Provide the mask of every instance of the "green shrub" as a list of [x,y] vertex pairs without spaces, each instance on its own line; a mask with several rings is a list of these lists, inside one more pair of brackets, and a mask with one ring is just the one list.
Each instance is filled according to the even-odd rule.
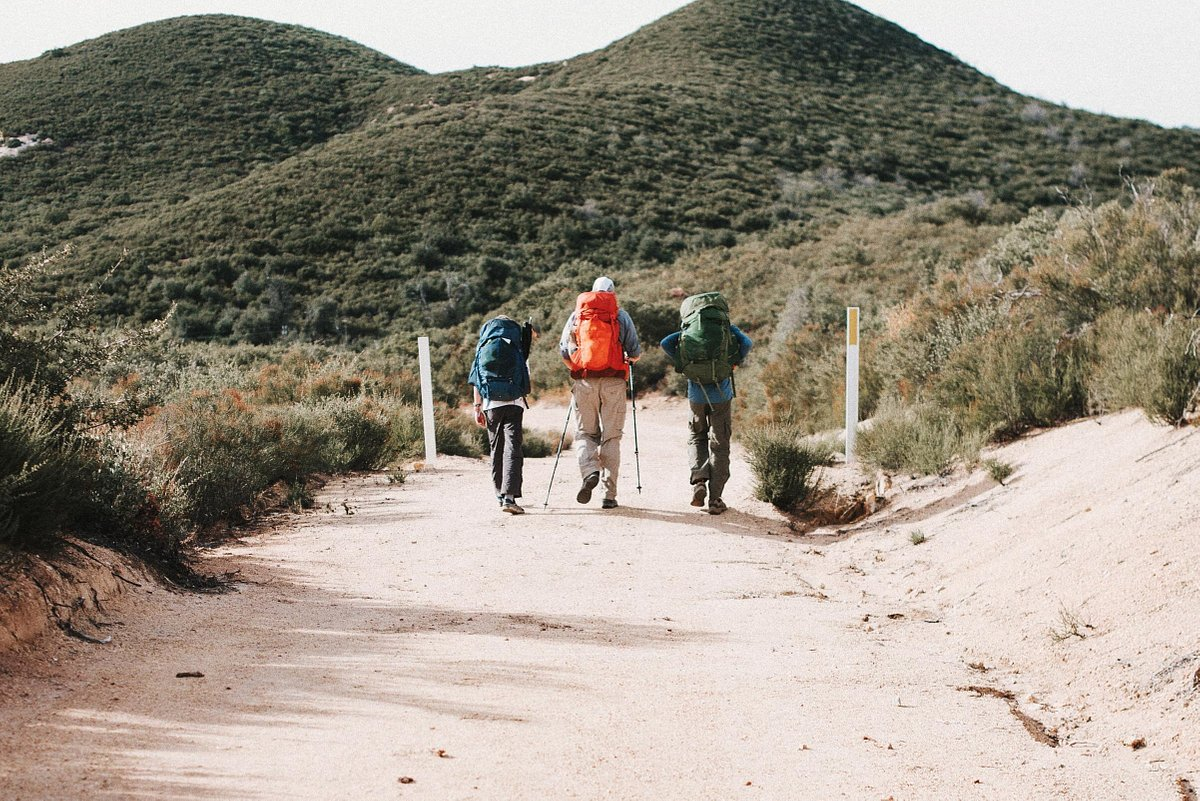
[[805,439],[802,430],[793,426],[765,426],[749,430],[743,439],[755,481],[755,497],[788,512],[798,511],[814,500],[818,492],[820,483],[818,469],[831,463],[834,451],[830,441]]
[[184,542],[192,527],[189,517],[190,501],[178,482],[176,474],[144,449],[136,447],[122,435],[112,434],[97,442],[86,463],[87,469],[84,475],[82,505],[74,525],[79,533],[136,554],[169,571],[183,561]]
[[206,525],[228,517],[255,498],[281,470],[284,458],[276,447],[283,430],[283,422],[277,419],[260,420],[237,392],[231,390],[220,393],[199,393],[185,402],[168,407],[159,416],[165,437],[165,455],[168,466],[176,470],[189,502],[188,517],[201,525]]
[[422,412],[418,405],[397,405],[392,408],[389,414],[389,427],[387,449],[390,459],[408,459],[417,458],[424,455],[424,440]]
[[[434,417],[436,442],[439,454],[476,457],[488,452],[487,431],[476,425],[472,418],[451,407],[437,407]],[[388,437],[385,448],[386,460],[422,458],[425,453],[423,416],[420,406],[399,403],[391,405],[388,414]]]
[[360,398],[352,400],[339,399],[326,402],[324,406],[330,418],[330,431],[337,439],[343,448],[344,460],[335,469],[365,470],[380,467],[389,459],[389,437],[391,429],[389,415],[379,403]]
[[[761,373],[761,380],[767,403],[767,412],[769,419],[810,432],[839,428],[844,422],[846,351],[843,331],[831,331],[814,325],[804,327],[789,337],[780,353],[766,364]],[[879,395],[880,376],[874,360],[864,353],[860,370],[860,414],[871,414]]]
[[253,426],[264,437],[259,455],[264,483],[263,487],[277,480],[296,482],[313,473],[337,472],[345,469],[348,461],[345,444],[336,427],[333,411],[324,404],[295,404],[286,406],[257,409],[252,407],[248,410],[253,419]]
[[[439,407],[435,414],[435,436],[439,453],[456,456],[478,457],[489,452],[487,430],[477,425],[472,418],[453,408]],[[423,442],[423,435],[418,441]]]
[[671,359],[654,343],[647,341],[642,344],[646,350],[633,368],[634,388],[639,397],[652,390],[665,380],[669,374],[674,372]]
[[9,381],[0,386],[0,544],[18,547],[38,547],[55,535],[76,508],[81,459],[78,441],[70,434],[63,431],[61,422],[53,420],[46,399],[14,385]]
[[890,398],[881,405],[869,428],[860,433],[857,440],[857,452],[863,461],[876,468],[889,471],[931,475],[946,474],[958,460],[969,464],[977,461],[980,449],[987,438],[983,432],[963,429],[954,416],[944,409],[929,403],[906,404]]
[[1086,408],[1084,384],[1087,368],[1087,354],[1077,340],[1067,337],[1051,321],[1034,318],[1023,325],[1012,323],[993,330],[956,348],[947,360],[941,371],[930,379],[929,398],[943,409],[951,410],[970,428],[1006,437],[1016,435],[1028,427],[1050,425],[1082,415]]
[[1093,409],[1106,412],[1133,407],[1142,408],[1151,419],[1175,425],[1182,423],[1189,412],[1194,410],[1200,385],[1200,356],[1195,348],[1200,334],[1200,320],[1176,316],[1164,319],[1150,312],[1136,312],[1117,309],[1109,312],[1099,319],[1093,333],[1096,357],[1096,365],[1088,381],[1089,402]]
[[1009,463],[996,459],[988,459],[983,461],[983,465],[992,479],[1001,485],[1015,472],[1015,468]]
[[1194,188],[1184,185],[1182,172],[1175,171],[1135,186],[1127,203],[1111,201],[1094,208],[1075,208],[1062,222],[1056,249],[1034,272],[1035,281],[1046,288],[1053,300],[1074,313],[1072,323],[1094,320],[1110,308],[1159,309],[1190,314],[1200,307],[1200,244],[1195,233],[1200,227],[1200,198]]
[[523,429],[523,455],[528,458],[542,458],[557,455],[561,440],[563,451],[572,446],[572,437],[569,432],[564,439],[561,432],[546,432]]

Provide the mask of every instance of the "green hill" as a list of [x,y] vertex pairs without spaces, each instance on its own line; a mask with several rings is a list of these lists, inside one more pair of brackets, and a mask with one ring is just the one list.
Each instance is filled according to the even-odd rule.
[[[535,293],[596,269],[625,274],[767,237],[807,237],[822,220],[885,214],[942,196],[978,193],[978,206],[1016,211],[1057,202],[1063,188],[1104,198],[1115,194],[1124,176],[1200,162],[1200,134],[1074,111],[1021,96],[895,26],[839,0],[700,0],[607,48],[560,64],[411,76],[407,68],[331,36],[227,17],[192,18],[146,26],[64,51],[76,59],[103,42],[107,56],[95,60],[96,84],[119,86],[116,75],[142,81],[154,73],[135,37],[164,37],[174,49],[158,59],[206,65],[203,75],[242,78],[214,82],[202,100],[172,111],[147,102],[136,126],[122,110],[134,93],[128,83],[55,116],[30,86],[0,94],[0,126],[43,130],[61,144],[0,163],[0,192],[21,198],[0,235],[0,253],[9,265],[60,239],[76,239],[93,274],[131,252],[110,285],[112,317],[151,319],[178,303],[177,332],[185,338],[266,342],[297,337],[360,339],[390,332],[453,327],[526,292]],[[228,71],[184,29],[196,25],[218,42],[258,32],[259,47],[226,48],[239,69]],[[24,74],[50,75],[62,58],[51,55],[0,71],[4,84],[29,83]],[[166,154],[133,161],[114,142],[140,142],[149,129]],[[79,115],[93,120],[88,147],[66,170]],[[273,100],[253,105],[263,69],[276,78]],[[300,57],[276,62],[276,47],[341,67],[322,71]],[[95,227],[71,225],[78,206],[94,210]],[[244,142],[247,102],[260,122]],[[176,85],[163,91],[164,104],[190,95]],[[214,121],[192,125],[199,106]]]
[[0,252],[6,260],[81,234],[118,218],[157,215],[159,205],[180,203],[195,194],[241,178],[257,167],[274,164],[363,122],[376,90],[394,77],[413,75],[419,71],[346,40],[303,28],[229,16],[181,17],[111,34],[26,61],[0,65],[0,129],[8,136],[38,133],[55,143],[0,161],[0,184],[5,202],[0,213]]

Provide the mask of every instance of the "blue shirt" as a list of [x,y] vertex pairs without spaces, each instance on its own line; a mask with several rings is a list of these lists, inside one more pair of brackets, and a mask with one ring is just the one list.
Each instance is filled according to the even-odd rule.
[[[698,404],[712,404],[730,402],[734,396],[732,377],[718,383],[704,384],[688,379],[688,398],[690,402]],[[738,354],[734,361],[735,365],[742,363],[752,348],[752,341],[738,327],[730,325],[731,334],[738,347]],[[674,332],[663,339],[659,345],[673,360],[676,356],[681,332]]]

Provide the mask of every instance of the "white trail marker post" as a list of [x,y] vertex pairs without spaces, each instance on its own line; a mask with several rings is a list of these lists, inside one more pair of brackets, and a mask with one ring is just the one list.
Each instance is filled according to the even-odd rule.
[[418,342],[421,396],[423,415],[425,450],[426,457],[425,462],[427,466],[433,466],[436,462],[437,457],[435,433],[433,398],[429,337],[419,337]]
[[845,427],[845,458],[847,464],[853,464],[855,456],[855,445],[859,411],[859,321],[860,309],[856,307],[847,307],[847,340]]

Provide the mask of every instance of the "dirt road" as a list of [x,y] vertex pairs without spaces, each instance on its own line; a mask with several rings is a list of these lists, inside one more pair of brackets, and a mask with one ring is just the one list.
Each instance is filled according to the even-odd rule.
[[[212,597],[144,590],[122,609],[111,646],[61,642],[12,664],[1,678],[0,793],[4,798],[325,799],[818,799],[1177,798],[1173,775],[1158,775],[1130,749],[1078,741],[1053,747],[1034,738],[1004,700],[963,690],[986,682],[940,608],[861,583],[876,549],[792,534],[771,510],[751,500],[746,466],[735,464],[727,516],[709,517],[687,505],[683,408],[658,399],[639,411],[644,492],[636,494],[630,437],[619,511],[574,503],[578,473],[565,457],[549,510],[541,508],[552,459],[529,461],[525,517],[499,514],[483,462],[448,457],[398,486],[379,476],[338,480],[319,495],[320,508],[212,555],[214,566],[241,569],[238,592]],[[552,431],[561,428],[563,409],[531,411],[527,424]],[[1038,708],[1020,695],[1013,703],[1037,715]]]

